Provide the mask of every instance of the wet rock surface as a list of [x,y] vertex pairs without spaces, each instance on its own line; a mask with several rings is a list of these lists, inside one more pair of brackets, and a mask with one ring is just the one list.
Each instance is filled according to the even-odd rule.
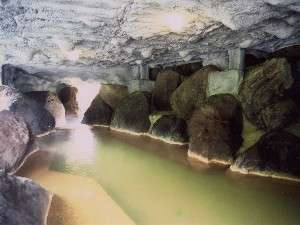
[[109,105],[112,109],[115,109],[123,98],[129,95],[128,90],[128,89],[126,86],[114,84],[101,84],[100,93],[99,93],[104,102]]
[[124,98],[115,110],[111,124],[111,127],[118,129],[126,130],[140,133],[147,132],[150,126],[149,113],[150,115],[150,103],[149,105],[150,100],[145,93],[141,92],[135,92]]
[[182,143],[186,143],[188,141],[187,128],[186,122],[182,119],[178,118],[174,115],[164,115],[156,121],[153,125],[151,129],[150,134],[154,136],[164,140],[168,142]]
[[55,119],[48,110],[47,110],[40,105],[40,104],[33,100],[27,97],[22,97],[13,103],[10,108],[10,111],[14,112],[16,115],[24,118],[31,131],[33,135],[37,135],[42,134],[53,129],[55,126]]
[[253,146],[240,155],[238,157],[231,169],[238,171],[245,173],[259,173],[268,176],[294,176],[300,178],[300,138],[289,133],[284,131],[277,131],[268,133],[261,137],[261,139]]
[[287,92],[292,86],[294,81],[291,72],[291,67],[285,58],[275,58],[270,60],[269,60],[262,64],[251,68],[246,72],[245,77],[240,89],[240,96],[244,111],[244,112],[248,119],[260,129],[267,131],[285,127],[296,119],[299,111],[295,103],[287,96]]
[[66,116],[71,117],[77,117],[79,112],[79,108],[78,103],[76,97],[78,91],[76,87],[73,87],[69,85],[64,85],[58,93],[59,98],[63,105],[64,105],[65,109]]
[[229,164],[233,163],[235,155],[242,143],[242,136],[241,138],[243,120],[241,107],[239,102],[232,95],[225,94],[221,95],[217,95],[211,96],[197,111],[196,109],[188,123],[188,132],[190,137],[189,154],[192,157],[198,158],[203,161],[208,162],[219,162],[225,164]]
[[34,184],[31,180],[19,177],[7,175],[1,172],[0,173],[0,224],[7,225],[46,225],[46,220],[49,206],[51,202],[52,195],[40,186],[36,184]]
[[155,82],[155,87],[153,91],[152,102],[153,105],[156,110],[161,110],[159,111],[167,110],[171,110],[170,99],[171,96],[173,92],[174,92],[181,82],[180,74],[176,72],[169,70],[165,71],[158,74]]
[[208,77],[211,72],[218,71],[218,68],[214,66],[206,66],[196,72],[185,80],[181,84],[173,93],[171,97],[171,105],[174,112],[181,118],[188,119],[192,114],[194,109],[201,105],[206,99],[207,85]]
[[33,140],[32,139],[31,134],[24,119],[22,117],[14,115],[14,113],[5,110],[0,112],[0,144],[1,142],[0,149],[0,170],[4,170],[11,173],[15,171],[22,163],[24,159],[31,151],[33,146],[32,145]]
[[56,93],[51,92],[47,91],[36,91],[32,92],[28,92],[24,95],[34,100],[51,113],[51,114],[55,119],[56,126],[64,124],[65,120],[65,109],[63,105],[59,99]]
[[105,102],[102,98],[100,94],[99,93],[93,101],[92,101],[91,105],[87,110],[84,115],[84,117],[82,123],[92,125],[110,125],[113,111],[112,111],[111,107],[107,104]]

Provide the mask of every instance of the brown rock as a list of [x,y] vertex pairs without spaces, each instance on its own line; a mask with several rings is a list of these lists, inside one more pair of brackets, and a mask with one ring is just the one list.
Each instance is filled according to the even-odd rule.
[[190,138],[189,155],[203,160],[207,162],[214,161],[226,164],[232,164],[235,155],[242,143],[242,136],[241,138],[243,120],[241,107],[238,101],[232,95],[226,94],[221,95],[216,95],[209,97],[205,104],[204,104],[197,110],[195,110],[188,124],[188,131]]
[[58,94],[60,100],[63,104],[65,108],[66,116],[77,117],[79,112],[78,101],[77,103],[76,95],[78,91],[78,89],[69,85],[65,85],[58,93]]
[[156,80],[152,98],[152,103],[155,109],[161,111],[166,110],[170,110],[171,108],[170,102],[170,98],[172,94],[179,85],[180,83],[180,76],[181,75],[176,72],[169,70],[168,70],[158,74]]
[[206,98],[207,80],[210,73],[215,71],[219,71],[217,67],[213,66],[206,66],[196,72],[191,76],[184,80],[181,84],[173,93],[171,97],[171,104],[172,108],[176,113],[178,117],[186,119],[190,118],[191,114],[193,113],[194,109],[200,106],[204,102]]
[[291,69],[289,64],[286,59],[282,58],[267,60],[264,64],[253,67],[246,72],[244,81],[240,89],[240,96],[244,111],[247,118],[260,129],[267,131],[285,127],[297,117],[297,112],[298,110],[296,106],[286,95],[287,90],[290,89],[293,83],[293,79],[291,75]]

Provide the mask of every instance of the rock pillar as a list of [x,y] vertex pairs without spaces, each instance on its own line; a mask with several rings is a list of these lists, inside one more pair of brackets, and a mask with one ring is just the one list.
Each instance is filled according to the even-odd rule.
[[208,84],[207,95],[209,96],[217,94],[230,94],[237,95],[239,90],[239,87],[242,82],[244,74],[245,60],[245,50],[240,48],[236,49],[228,50],[229,62],[228,70],[220,72],[215,72],[211,74],[208,78]]
[[144,64],[138,64],[136,68],[138,71],[139,75],[139,79],[129,81],[128,87],[129,93],[132,93],[138,91],[143,91],[151,92],[154,88],[154,84],[155,82],[150,80],[149,77],[149,69],[148,65]]

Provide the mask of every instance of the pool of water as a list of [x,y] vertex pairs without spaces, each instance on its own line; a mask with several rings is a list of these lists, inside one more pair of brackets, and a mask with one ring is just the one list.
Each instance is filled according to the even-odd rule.
[[51,153],[50,169],[53,171],[82,176],[91,178],[100,184],[112,198],[130,217],[137,225],[296,225],[300,224],[300,184],[291,182],[266,178],[239,175],[227,171],[223,168],[212,167],[188,160],[186,147],[169,145],[145,137],[131,136],[110,131],[107,129],[82,127],[74,130],[61,130],[39,139],[41,150]]

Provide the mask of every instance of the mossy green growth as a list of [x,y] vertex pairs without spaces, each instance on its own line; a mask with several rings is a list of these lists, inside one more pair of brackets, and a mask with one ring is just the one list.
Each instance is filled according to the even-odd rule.
[[169,115],[174,115],[176,114],[172,111],[159,111],[152,113],[149,115],[149,119],[151,124],[150,126],[150,130],[151,130],[153,126],[162,116]]
[[265,132],[259,129],[254,125],[244,116],[243,117],[243,132],[242,130],[243,143],[240,149],[239,148],[239,153],[243,153],[244,152],[259,141],[259,140],[265,133]]

